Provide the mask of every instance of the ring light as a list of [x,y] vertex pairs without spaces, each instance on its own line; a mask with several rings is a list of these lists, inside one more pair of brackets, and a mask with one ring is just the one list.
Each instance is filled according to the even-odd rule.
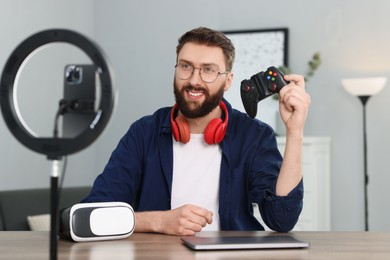
[[[12,134],[24,145],[32,150],[46,155],[50,159],[57,159],[65,155],[75,153],[85,148],[93,142],[101,133],[107,124],[114,109],[115,100],[115,96],[113,84],[112,70],[105,57],[101,49],[95,44],[80,34],[69,30],[59,29],[53,29],[36,33],[25,40],[15,49],[6,62],[1,79],[0,92],[0,102],[3,116],[8,127]],[[19,116],[18,108],[15,107],[16,93],[14,84],[17,80],[18,71],[28,57],[36,50],[42,46],[53,42],[62,42],[74,45],[81,49],[92,61],[97,68],[99,74],[101,93],[100,102],[95,117],[90,126],[74,138],[41,138],[33,136]]]

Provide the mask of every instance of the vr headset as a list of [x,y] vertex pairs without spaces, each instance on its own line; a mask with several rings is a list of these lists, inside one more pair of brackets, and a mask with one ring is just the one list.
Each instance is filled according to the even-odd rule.
[[71,239],[77,242],[120,239],[128,237],[133,233],[135,226],[135,218],[134,211],[129,204],[121,202],[100,202],[98,203],[80,203],[60,211],[59,216],[60,227],[59,234],[60,238]]

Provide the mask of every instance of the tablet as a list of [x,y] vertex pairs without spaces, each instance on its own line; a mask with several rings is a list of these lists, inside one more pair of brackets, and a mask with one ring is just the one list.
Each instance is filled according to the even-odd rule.
[[181,239],[184,244],[190,248],[194,250],[217,250],[240,249],[267,249],[298,248],[306,248],[310,245],[308,242],[302,241],[290,236],[286,235],[267,235],[263,236],[228,236],[206,237],[193,236],[189,237],[182,237]]

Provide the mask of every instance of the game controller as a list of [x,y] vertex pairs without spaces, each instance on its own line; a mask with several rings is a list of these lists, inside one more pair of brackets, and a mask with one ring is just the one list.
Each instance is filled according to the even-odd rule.
[[279,92],[283,87],[290,82],[284,80],[284,74],[275,67],[271,65],[265,72],[261,71],[261,72],[254,75],[249,79],[243,80],[240,87],[241,97],[246,113],[252,118],[256,117],[257,111],[257,105],[259,101],[274,94]]

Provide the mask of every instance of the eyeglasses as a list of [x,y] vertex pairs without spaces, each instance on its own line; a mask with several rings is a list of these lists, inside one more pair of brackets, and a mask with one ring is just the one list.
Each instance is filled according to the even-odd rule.
[[179,63],[175,65],[177,75],[180,79],[185,80],[189,79],[193,74],[195,69],[199,69],[199,74],[203,82],[207,83],[211,83],[215,81],[220,75],[229,73],[229,71],[221,72],[219,72],[217,67],[215,66],[210,65],[197,68],[189,64],[184,62]]

